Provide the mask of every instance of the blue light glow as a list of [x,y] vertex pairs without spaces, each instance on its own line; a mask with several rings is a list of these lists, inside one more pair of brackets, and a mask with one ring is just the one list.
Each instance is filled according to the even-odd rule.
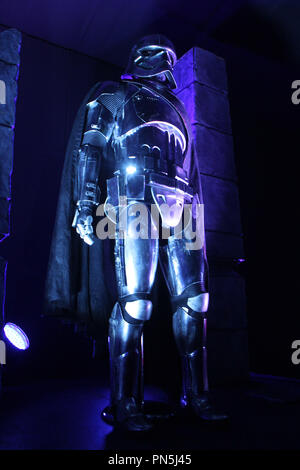
[[126,170],[127,174],[131,174],[135,173],[136,169],[136,168],[135,166],[131,166],[131,165],[127,167]]
[[28,337],[22,329],[13,323],[7,323],[4,327],[4,332],[6,337],[10,342],[12,345],[19,349],[24,350],[28,349],[30,344]]

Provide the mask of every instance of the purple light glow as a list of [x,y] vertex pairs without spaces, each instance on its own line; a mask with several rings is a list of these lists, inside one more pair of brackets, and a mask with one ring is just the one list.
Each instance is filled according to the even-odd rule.
[[30,343],[28,338],[24,331],[19,327],[13,323],[7,323],[4,327],[4,332],[6,337],[10,342],[12,345],[21,350],[25,350],[29,348]]

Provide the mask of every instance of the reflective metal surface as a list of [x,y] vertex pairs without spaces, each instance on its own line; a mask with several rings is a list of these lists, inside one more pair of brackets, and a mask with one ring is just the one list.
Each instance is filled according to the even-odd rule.
[[[172,72],[177,57],[172,42],[160,35],[145,37],[133,48],[126,72],[121,83],[108,84],[94,101],[88,104],[85,130],[78,158],[77,173],[78,212],[73,224],[87,243],[92,242],[92,215],[91,208],[99,199],[98,179],[101,165],[105,159],[111,171],[107,183],[107,194],[106,207],[110,205],[115,211],[108,216],[116,228],[115,250],[114,254],[118,293],[118,301],[114,308],[109,321],[112,405],[117,407],[124,402],[124,414],[129,413],[129,403],[143,403],[142,348],[141,344],[143,323],[150,319],[152,308],[150,297],[159,258],[174,304],[173,328],[177,346],[182,358],[183,369],[184,401],[191,393],[195,395],[208,388],[206,364],[206,321],[203,315],[208,309],[208,271],[205,248],[204,217],[194,212],[198,202],[198,196],[190,185],[190,172],[192,132],[183,105],[170,90],[176,86]],[[181,238],[176,230],[188,204],[193,204],[193,208],[189,213],[188,225],[191,230],[196,219],[202,221],[199,232],[201,244],[196,250],[193,245],[192,230],[188,233],[181,230]],[[150,204],[161,214],[161,227],[173,230],[159,256],[159,225]]]
[[152,311],[152,302],[149,300],[139,299],[130,302],[126,302],[125,307],[126,312],[133,318],[139,320],[146,321],[150,319]]
[[178,296],[183,294],[186,289],[192,285],[199,288],[199,292],[207,292],[208,287],[207,284],[208,283],[207,262],[204,248],[197,250],[186,250],[186,240],[184,236],[180,239],[173,236],[168,239],[168,246],[163,248],[166,256],[162,256],[162,263],[163,271],[172,295]]
[[198,312],[207,312],[209,303],[209,294],[207,291],[206,293],[202,293],[196,296],[188,298],[187,303],[188,307],[190,307],[193,311]]
[[156,77],[160,80],[167,83],[172,88],[176,88],[176,83],[172,71],[177,59],[175,50],[173,44],[165,36],[158,34],[155,35],[145,36],[133,47],[131,52],[128,65],[125,74],[134,77]]
[[180,354],[182,363],[182,377],[183,383],[182,400],[187,402],[192,395],[201,395],[202,391],[208,391],[207,361],[206,338],[206,318],[203,316],[197,320],[185,312],[182,308],[178,308],[173,317],[173,327],[174,335],[178,350]]
[[142,335],[142,323],[138,324],[132,324],[125,321],[123,317],[120,305],[117,303],[112,312],[109,322],[109,343],[110,361],[111,383],[111,392],[112,404],[126,397],[134,397],[137,401],[141,402],[141,387],[142,347],[141,343]]
[[[120,232],[118,223],[117,230],[115,248],[115,260],[118,289],[120,297],[136,294],[149,294],[153,284],[157,266],[158,258],[158,233],[156,238],[150,238],[149,234],[158,232],[145,205],[141,206],[137,200],[135,203],[131,203],[125,210],[127,213],[126,228],[126,232]],[[134,229],[136,226],[135,210],[141,210],[143,207],[146,212],[146,218],[140,217],[140,237],[136,239],[136,232]]]

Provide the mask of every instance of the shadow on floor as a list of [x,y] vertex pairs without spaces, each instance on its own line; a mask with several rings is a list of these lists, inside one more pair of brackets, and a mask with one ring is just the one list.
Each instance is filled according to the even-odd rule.
[[[298,430],[300,418],[300,383],[295,381],[252,375],[248,384],[214,390],[214,397],[219,406],[229,412],[231,419],[227,426],[218,427],[180,418],[176,418],[145,435],[125,435],[115,431],[100,419],[100,411],[106,406],[108,399],[108,386],[101,386],[95,379],[75,380],[42,381],[27,385],[4,388],[0,401],[0,449],[104,449],[115,450],[130,449],[195,450],[286,449],[300,449]],[[166,401],[167,395],[158,388],[146,388],[146,399]]]

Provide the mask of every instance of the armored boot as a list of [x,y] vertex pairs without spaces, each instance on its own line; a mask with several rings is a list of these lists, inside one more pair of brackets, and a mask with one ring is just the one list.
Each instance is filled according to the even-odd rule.
[[184,307],[179,307],[176,311],[173,317],[173,329],[176,343],[181,357],[182,365],[182,377],[183,383],[181,399],[181,406],[188,411],[205,421],[214,421],[218,422],[227,420],[228,416],[223,413],[217,412],[211,402],[209,392],[207,370],[206,328],[206,319],[203,313],[192,312]]
[[119,303],[116,303],[109,321],[109,341],[110,363],[111,385],[111,402],[114,418],[114,425],[129,431],[149,431],[153,426],[148,422],[143,413],[143,357],[141,344],[143,325],[142,321],[132,320],[130,323],[124,319],[122,309]]

